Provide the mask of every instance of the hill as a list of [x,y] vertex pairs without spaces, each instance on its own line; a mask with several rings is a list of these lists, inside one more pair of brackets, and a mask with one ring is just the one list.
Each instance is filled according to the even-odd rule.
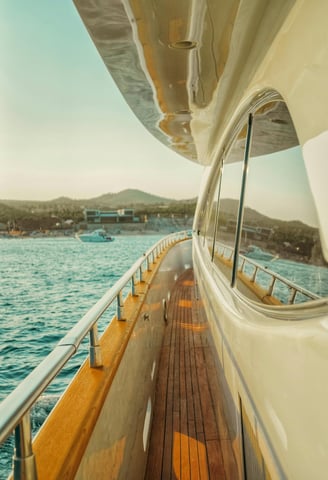
[[88,200],[83,203],[86,205],[104,207],[110,206],[110,208],[134,207],[138,205],[151,205],[160,204],[164,205],[173,202],[173,200],[166,198],[147,193],[136,189],[128,189],[115,193],[108,193]]
[[[290,228],[304,228],[313,231],[314,229],[306,224],[299,220],[292,220],[288,221],[279,219],[272,218],[265,215],[252,208],[245,206],[244,213],[244,222],[249,225],[253,225],[258,226],[271,228],[275,226],[278,227],[288,226]],[[227,217],[231,216],[234,220],[236,217],[236,213],[238,210],[239,201],[234,199],[227,199],[221,199],[221,209]]]
[[133,207],[137,205],[154,205],[158,204],[167,205],[173,202],[180,202],[180,201],[154,195],[135,189],[128,189],[115,193],[107,193],[100,196],[88,199],[74,199],[67,197],[61,197],[51,200],[46,201],[30,200],[0,200],[0,202],[4,205],[25,210],[28,209],[40,209],[45,210],[55,206],[60,207],[105,208],[112,209],[128,207]]
[[86,199],[74,199],[67,197],[61,197],[47,201],[0,200],[0,223],[6,224],[17,225],[22,228],[29,229],[35,229],[43,227],[51,228],[55,225],[69,219],[77,223],[81,222],[84,218],[83,211],[86,208],[105,210],[114,210],[122,208],[134,208],[137,215],[148,215],[157,214],[159,211],[164,214],[172,213],[193,215],[197,199],[175,200],[150,194],[136,189],[128,189],[115,193],[108,193],[94,198]]

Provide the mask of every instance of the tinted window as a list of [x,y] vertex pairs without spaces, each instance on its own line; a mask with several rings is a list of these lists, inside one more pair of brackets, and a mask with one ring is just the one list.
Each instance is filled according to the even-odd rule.
[[249,160],[240,248],[239,269],[243,271],[239,273],[238,288],[245,290],[245,284],[251,286],[261,300],[270,303],[295,303],[307,301],[317,295],[324,296],[328,295],[327,285],[328,275],[320,247],[317,218],[303,160],[302,151],[299,145],[292,121],[286,106],[283,102],[274,102],[263,107],[254,114],[252,140]]
[[[289,112],[283,101],[273,101],[262,106],[251,114],[252,123],[250,139],[249,157],[245,164],[246,125],[239,131],[221,165],[217,181],[212,184],[205,208],[203,234],[206,248],[214,263],[232,284],[251,299],[270,304],[300,303],[328,295],[328,270],[321,249],[317,218],[312,195],[309,185],[301,149]],[[240,223],[239,236],[236,232],[236,227]],[[238,255],[234,255],[236,245]],[[247,179],[243,185],[242,178]],[[240,198],[243,190],[244,198]]]
[[213,203],[209,233],[207,238],[208,242],[208,248],[212,252],[213,260],[216,264],[229,280],[231,280],[231,273],[233,253],[235,244],[235,236],[237,216],[239,205],[242,172],[245,147],[245,143],[246,127],[240,131],[224,159],[220,174],[215,197]]

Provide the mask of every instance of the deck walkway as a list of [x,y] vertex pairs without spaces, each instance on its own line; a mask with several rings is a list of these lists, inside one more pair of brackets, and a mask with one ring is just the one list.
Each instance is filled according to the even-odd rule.
[[[170,302],[168,312],[168,322],[161,355],[156,392],[156,399],[146,475],[146,480],[178,480],[182,479],[199,480],[237,480],[238,475],[220,399],[220,392],[211,351],[208,342],[208,326],[198,315],[193,276],[192,270],[188,270],[179,280]],[[219,418],[219,427],[216,419]]]

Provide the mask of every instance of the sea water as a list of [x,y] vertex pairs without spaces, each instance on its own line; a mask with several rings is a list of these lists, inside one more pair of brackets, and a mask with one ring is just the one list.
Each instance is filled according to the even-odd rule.
[[[140,236],[117,236],[114,242],[106,243],[83,243],[73,238],[52,238],[0,239],[0,361],[0,401],[6,397],[32,369],[38,365],[72,327],[134,263],[144,253],[162,237],[158,235]],[[37,430],[52,408],[87,354],[88,337],[78,352],[42,396],[32,413],[33,431]],[[12,437],[0,449],[0,480],[6,479],[11,467]],[[114,314],[114,304],[103,317],[99,326],[100,334]]]

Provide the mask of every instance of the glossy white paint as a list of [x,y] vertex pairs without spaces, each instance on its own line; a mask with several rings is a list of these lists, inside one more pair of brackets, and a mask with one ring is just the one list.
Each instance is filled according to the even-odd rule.
[[327,187],[326,179],[328,175],[327,153],[328,149],[328,131],[324,131],[316,137],[309,140],[303,145],[303,154],[312,193],[316,207],[319,220],[320,232],[322,249],[326,260],[328,260],[328,226],[327,203],[327,195],[326,191]]
[[196,238],[194,249],[194,265],[202,295],[209,297],[210,305],[207,309],[214,332],[218,328],[224,343],[222,364],[237,409],[240,395],[255,432],[258,423],[258,442],[266,447],[262,449],[265,460],[272,465],[271,456],[275,457],[273,474],[278,471],[278,476],[285,472],[286,478],[297,479],[320,478],[327,464],[328,458],[328,438],[326,434],[328,386],[323,380],[328,360],[328,332],[324,326],[327,319],[327,305],[298,308],[286,307],[282,318],[277,307],[259,308],[256,304],[243,299],[237,291],[232,291],[224,277],[219,286],[205,267],[203,260],[205,253]]

